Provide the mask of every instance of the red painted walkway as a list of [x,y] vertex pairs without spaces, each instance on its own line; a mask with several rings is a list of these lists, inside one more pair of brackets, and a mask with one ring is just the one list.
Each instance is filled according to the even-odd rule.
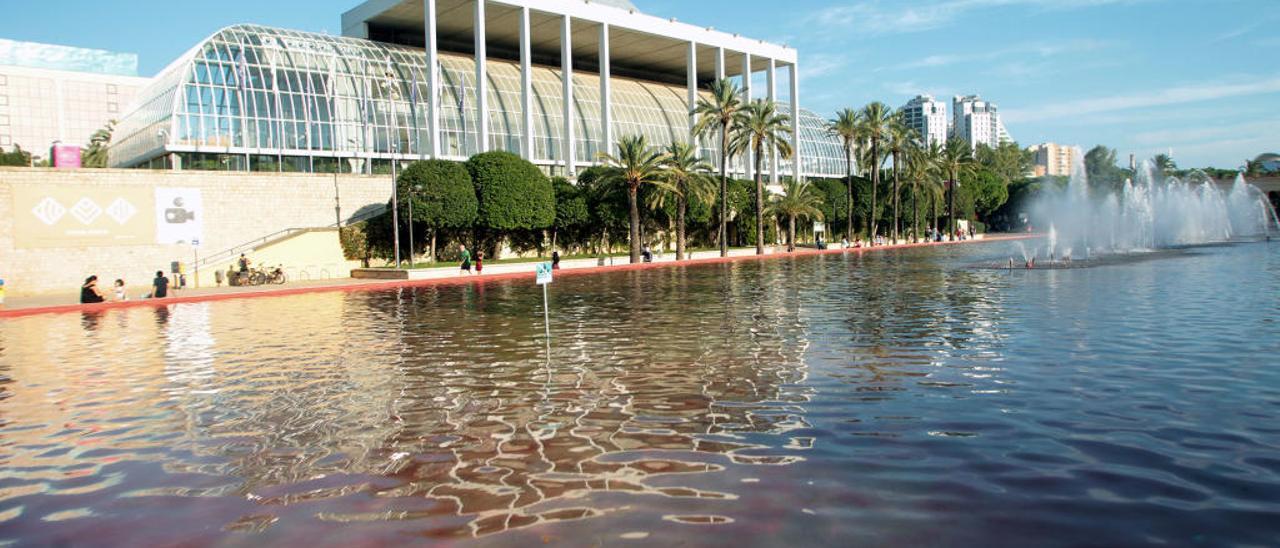
[[[125,308],[166,306],[172,304],[202,302],[340,291],[344,292],[380,290],[401,287],[439,286],[477,284],[523,279],[533,282],[533,272],[514,272],[510,273],[476,276],[461,276],[418,280],[358,281],[315,286],[231,292],[152,299],[85,304],[74,304],[8,309],[0,308],[0,319],[46,314],[67,313]],[[1035,238],[1040,236],[1034,234],[1022,235],[990,235],[983,239],[948,242],[932,242],[859,248],[818,250],[814,249],[798,249],[794,252],[695,259],[677,262],[672,261],[565,269],[557,271],[556,277],[591,275],[644,269],[707,265],[731,262],[851,253],[862,253],[950,245],[974,244]]]

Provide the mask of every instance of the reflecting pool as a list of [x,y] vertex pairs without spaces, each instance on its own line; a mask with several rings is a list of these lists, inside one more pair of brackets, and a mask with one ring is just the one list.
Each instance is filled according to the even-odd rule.
[[225,301],[0,320],[0,543],[364,545],[432,541],[486,544],[836,545],[1275,544],[1280,528],[1280,244],[1255,243],[1168,250],[1090,268],[1028,271],[984,268],[1017,252],[1011,242],[787,259],[563,277],[550,286],[552,345],[543,340],[542,292],[532,281]]

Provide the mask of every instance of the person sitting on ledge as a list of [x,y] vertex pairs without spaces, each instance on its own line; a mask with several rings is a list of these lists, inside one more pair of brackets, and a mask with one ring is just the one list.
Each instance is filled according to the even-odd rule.
[[97,286],[98,277],[95,275],[90,275],[85,281],[81,289],[80,302],[83,304],[88,304],[101,303],[105,301],[105,297]]

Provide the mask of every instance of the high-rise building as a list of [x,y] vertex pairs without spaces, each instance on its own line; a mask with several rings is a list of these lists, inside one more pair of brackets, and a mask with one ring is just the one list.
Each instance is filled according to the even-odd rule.
[[948,135],[948,123],[945,103],[936,100],[930,95],[918,95],[901,108],[904,115],[904,123],[918,132],[923,143],[927,146],[935,143],[944,144]]
[[48,154],[50,146],[56,142],[72,145],[87,145],[91,135],[109,121],[122,117],[135,95],[150,79],[137,77],[137,56],[133,54],[0,39],[0,147],[10,150],[16,144],[40,159]]
[[1003,142],[1013,142],[1000,118],[996,104],[983,100],[977,95],[970,96],[954,96],[952,103],[952,118],[951,136],[966,140],[974,149],[981,143],[994,148]]
[[1033,168],[1035,177],[1049,176],[1070,176],[1074,159],[1076,147],[1047,142],[1029,147],[1028,150],[1034,154]]

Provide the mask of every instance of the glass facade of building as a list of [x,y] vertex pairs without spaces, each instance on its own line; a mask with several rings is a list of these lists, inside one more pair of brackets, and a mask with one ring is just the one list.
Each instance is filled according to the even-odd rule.
[[[427,115],[428,82],[424,50],[359,39],[247,25],[225,28],[172,63],[139,96],[132,111],[122,119],[109,154],[112,167],[168,167],[166,159],[172,152],[184,159],[184,168],[241,170],[330,171],[337,165],[373,170],[395,158],[410,160],[429,156],[431,149]],[[685,87],[616,77],[611,80],[613,136],[643,134],[656,146],[689,138],[689,120]],[[440,152],[444,158],[463,160],[480,151],[474,61],[469,55],[442,53],[440,57]],[[532,66],[533,149],[530,161],[549,166],[563,164],[563,85],[559,67]],[[490,58],[487,63],[489,119],[489,149],[521,153],[522,112],[520,64]],[[575,166],[594,164],[601,147],[600,83],[597,74],[574,71]],[[809,112],[801,111],[800,150],[804,175],[838,177],[844,169],[840,142],[825,132],[825,120]],[[792,162],[783,160],[778,173],[789,176]],[[710,158],[717,156],[709,140],[703,153]]]

